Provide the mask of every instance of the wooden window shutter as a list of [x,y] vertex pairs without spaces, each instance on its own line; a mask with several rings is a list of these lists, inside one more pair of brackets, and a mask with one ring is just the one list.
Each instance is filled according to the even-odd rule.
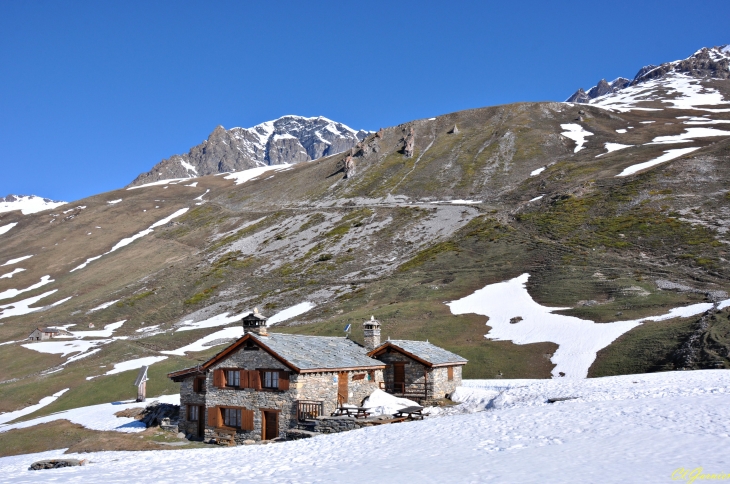
[[257,370],[252,370],[250,371],[249,372],[249,376],[250,388],[252,388],[256,390],[260,390],[262,389],[261,380],[261,372]]
[[451,366],[450,365],[447,369],[448,382],[449,381],[453,381],[454,377],[454,368]]
[[246,370],[241,370],[240,373],[240,388],[250,388],[249,376],[249,372]]
[[214,371],[214,386],[218,388],[221,388],[225,387],[225,378],[224,371],[221,369],[217,369],[215,370]]
[[246,430],[250,431],[254,430],[254,411],[243,408],[241,410],[241,426],[242,430]]
[[187,405],[186,408],[186,420],[190,421],[191,417],[191,405]]
[[279,371],[278,385],[278,389],[284,391],[289,390],[289,373],[286,371]]
[[208,425],[215,428],[220,427],[220,417],[221,413],[220,408],[216,406],[217,407],[212,407],[208,408]]
[[193,392],[199,392],[199,382],[198,378],[194,378],[193,381]]

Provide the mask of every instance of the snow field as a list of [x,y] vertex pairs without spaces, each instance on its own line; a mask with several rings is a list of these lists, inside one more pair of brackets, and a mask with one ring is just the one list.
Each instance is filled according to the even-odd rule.
[[11,259],[6,262],[0,266],[0,267],[5,266],[12,265],[22,261],[30,258],[34,256],[32,255],[26,255],[28,256],[23,256],[15,259]]
[[686,128],[684,133],[678,135],[660,136],[653,139],[652,142],[646,144],[666,144],[690,142],[696,138],[707,137],[726,136],[730,136],[730,131],[725,131],[713,128]]
[[49,210],[65,204],[68,202],[57,202],[32,195],[30,196],[16,196],[17,200],[8,202],[0,202],[0,213],[20,210],[23,215],[31,214],[46,210]]
[[146,429],[145,424],[133,418],[114,416],[116,412],[136,407],[143,407],[155,401],[166,403],[179,404],[179,395],[169,395],[148,399],[148,402],[140,403],[135,401],[115,402],[76,408],[55,413],[50,415],[12,424],[0,425],[0,433],[15,429],[26,428],[36,425],[63,419],[83,426],[89,429],[104,431],[135,432],[140,432]]
[[626,148],[632,147],[634,145],[627,145],[616,143],[612,143],[608,142],[604,144],[604,146],[607,151],[606,153],[603,153],[596,156],[596,157],[600,157],[615,151],[620,150]]
[[17,268],[12,271],[12,272],[4,274],[0,276],[0,279],[5,278],[11,278],[16,274],[24,271],[27,269],[21,268]]
[[106,308],[109,307],[119,301],[120,300],[114,300],[102,304],[94,308],[90,309],[86,314],[98,311]]
[[120,373],[122,372],[140,368],[144,366],[150,366],[155,363],[164,360],[168,358],[167,356],[152,356],[150,357],[145,357],[126,361],[114,364],[114,368],[106,372],[105,375],[110,375]]
[[16,411],[12,412],[0,413],[0,429],[2,429],[2,424],[6,423],[32,413],[48,405],[53,402],[59,397],[69,390],[69,387],[48,397],[45,397],[40,400],[38,404],[32,405]]
[[226,179],[234,180],[236,185],[240,185],[269,171],[278,171],[293,166],[290,164],[283,164],[279,165],[258,167],[231,173],[224,177]]
[[[16,301],[12,303],[4,305],[0,305],[0,319],[4,319],[13,316],[28,314],[42,309],[45,307],[31,308],[30,306],[36,303],[40,300],[58,291],[59,290],[55,289],[23,300]],[[65,298],[51,305],[53,306],[58,305],[66,301],[71,298]]]
[[267,326],[273,325],[290,319],[305,313],[314,308],[315,304],[311,302],[306,301],[285,309],[275,314],[267,320]]
[[693,147],[687,148],[666,150],[663,155],[649,161],[629,166],[615,177],[623,177],[631,175],[648,168],[661,164],[697,150],[700,147]]
[[[534,301],[526,289],[526,283],[530,274],[524,274],[516,278],[499,283],[489,285],[461,299],[447,303],[453,314],[464,314],[473,313],[490,317],[488,323],[491,328],[486,337],[493,340],[505,340],[520,344],[527,344],[541,342],[552,342],[560,345],[550,360],[556,365],[552,371],[553,377],[586,378],[588,370],[595,359],[598,351],[607,346],[621,335],[648,320],[659,321],[701,314],[714,306],[708,302],[672,309],[666,314],[639,319],[598,324],[593,321],[552,313],[571,308],[551,308],[543,306]],[[523,319],[513,323],[518,316]]]
[[572,123],[567,124],[561,124],[561,128],[565,129],[566,131],[560,134],[572,140],[576,143],[576,147],[574,149],[574,153],[576,153],[583,149],[586,142],[586,137],[594,135],[593,133],[586,131],[582,126]]
[[[730,371],[715,370],[621,376],[587,380],[546,380],[525,386],[511,385],[509,379],[499,384],[510,386],[508,403],[484,411],[392,425],[386,425],[271,445],[137,452],[100,452],[67,456],[89,459],[87,466],[35,472],[26,470],[32,461],[59,456],[60,451],[0,458],[0,473],[8,483],[75,481],[113,483],[134,481],[143,468],[145,482],[178,483],[181,475],[189,482],[223,482],[232,480],[231,463],[235,463],[235,480],[242,482],[290,483],[295,482],[392,483],[413,482],[507,482],[534,483],[597,482],[605,483],[670,482],[676,469],[702,467],[705,472],[726,472],[730,431]],[[124,419],[113,417],[113,412],[135,406],[134,402],[117,405],[107,404],[55,414],[52,418],[72,418],[86,426],[93,425],[121,431]],[[580,399],[548,404],[546,398],[577,395]]]
[[205,350],[210,348],[210,346],[206,346],[206,344],[218,339],[223,339],[240,338],[243,334],[243,329],[241,325],[233,327],[226,328],[210,334],[190,344],[174,350],[161,351],[160,353],[170,355],[177,355],[184,356],[186,352],[196,352]]
[[89,263],[99,259],[103,256],[111,253],[130,244],[136,240],[152,233],[154,229],[165,224],[187,212],[190,208],[182,208],[170,215],[152,224],[149,228],[121,240],[108,251],[101,255],[89,258],[85,262],[69,271],[72,272],[85,268]]
[[16,297],[16,296],[25,292],[31,291],[38,288],[53,282],[55,281],[48,275],[42,276],[39,282],[28,287],[24,289],[9,289],[0,293],[0,300],[5,299]]
[[10,230],[17,225],[17,221],[12,223],[1,226],[0,227],[0,235],[7,233]]

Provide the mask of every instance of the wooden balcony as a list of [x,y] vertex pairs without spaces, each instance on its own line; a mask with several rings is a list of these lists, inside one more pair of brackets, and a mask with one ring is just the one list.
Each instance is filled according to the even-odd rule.
[[385,381],[380,383],[380,389],[395,396],[400,397],[417,400],[418,401],[429,400],[433,395],[433,382],[413,382],[409,383],[399,382]]
[[307,420],[316,418],[323,415],[323,402],[321,401],[297,400],[297,420],[301,422]]

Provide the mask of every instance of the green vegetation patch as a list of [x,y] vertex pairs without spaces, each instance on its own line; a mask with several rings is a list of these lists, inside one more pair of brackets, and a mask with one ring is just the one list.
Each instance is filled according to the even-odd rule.
[[195,294],[191,297],[185,300],[184,304],[188,305],[192,305],[197,304],[211,297],[215,292],[219,285],[214,285],[201,291]]

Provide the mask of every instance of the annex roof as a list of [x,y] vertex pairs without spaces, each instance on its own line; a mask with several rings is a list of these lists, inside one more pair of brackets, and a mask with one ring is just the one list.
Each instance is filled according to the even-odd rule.
[[466,364],[468,360],[456,354],[425,341],[401,340],[388,340],[370,352],[369,355],[374,356],[381,353],[389,348],[393,348],[420,362],[430,366],[439,366],[462,365]]

